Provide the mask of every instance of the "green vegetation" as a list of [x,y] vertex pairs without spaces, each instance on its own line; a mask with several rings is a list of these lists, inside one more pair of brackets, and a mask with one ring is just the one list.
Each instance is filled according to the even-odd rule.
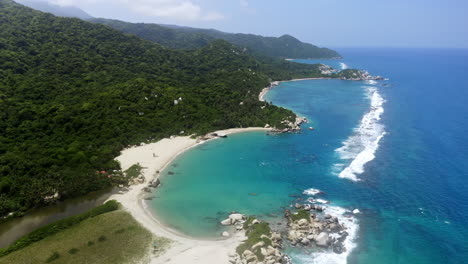
[[237,46],[247,48],[251,53],[266,56],[270,56],[284,58],[335,58],[340,56],[337,52],[326,48],[320,48],[311,44],[304,43],[289,35],[284,35],[278,38],[274,37],[266,37],[250,34],[235,34],[227,33],[211,29],[202,29],[154,24],[134,23],[125,22],[116,20],[104,19],[99,18],[88,20],[93,22],[108,25],[116,29],[129,34],[133,34],[143,38],[173,49],[195,49],[203,47],[215,39],[222,39]]
[[133,165],[126,170],[124,172],[127,178],[131,178],[130,179],[139,177],[143,168],[139,163]]
[[309,223],[310,221],[310,212],[303,209],[301,209],[296,212],[297,213],[293,213],[290,215],[290,219],[293,221],[297,221],[301,219],[306,219]]
[[87,219],[92,218],[105,213],[117,210],[119,207],[119,203],[114,200],[111,200],[102,205],[92,209],[84,213],[80,214],[60,220],[40,228],[30,233],[19,239],[14,243],[8,247],[0,249],[0,257],[7,255],[13,252],[23,248],[35,242],[39,241],[78,224]]
[[271,236],[271,230],[269,224],[265,222],[261,222],[254,224],[251,222],[256,219],[253,217],[249,217],[247,221],[244,224],[244,228],[246,231],[247,240],[245,241],[236,248],[236,252],[240,255],[246,250],[251,250],[257,257],[259,261],[262,261],[264,258],[260,251],[260,247],[252,250],[252,246],[258,243],[263,241],[267,247],[272,244],[272,240],[268,238]]
[[60,258],[60,254],[57,252],[53,252],[46,260],[45,262],[48,263],[52,262]]
[[68,253],[71,254],[75,254],[80,251],[78,250],[80,249],[74,248],[70,248],[72,249],[68,250]]
[[[117,210],[89,218],[76,225],[55,234],[47,237],[26,247],[0,258],[0,264],[19,263],[30,264],[45,263],[65,263],[69,264],[96,263],[110,264],[121,263],[139,263],[149,259],[150,249],[155,241],[158,246],[158,250],[164,251],[170,242],[166,239],[154,238],[151,233],[141,226],[125,211]],[[104,242],[89,243],[97,240],[102,236],[107,238]],[[117,230],[125,230],[122,232],[114,232]]]
[[12,212],[19,213],[48,203],[55,194],[64,199],[104,188],[123,181],[119,164],[114,159],[124,147],[175,135],[183,130],[187,134],[201,135],[210,131],[227,128],[271,125],[282,128],[281,120],[292,120],[296,117],[291,111],[258,101],[257,94],[273,80],[320,76],[317,65],[296,64],[277,60],[257,60],[243,50],[221,40],[215,41],[195,51],[172,50],[134,36],[129,36],[106,26],[69,18],[60,18],[24,7],[9,0],[0,0],[0,126],[0,217]]

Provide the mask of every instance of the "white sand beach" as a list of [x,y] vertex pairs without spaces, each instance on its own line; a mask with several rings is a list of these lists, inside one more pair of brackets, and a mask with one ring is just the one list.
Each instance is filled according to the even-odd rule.
[[[220,234],[220,240],[201,240],[185,236],[165,226],[156,219],[149,211],[145,209],[142,198],[143,189],[148,184],[146,183],[131,186],[129,191],[123,194],[116,194],[110,197],[110,200],[114,199],[121,203],[124,209],[128,211],[133,217],[156,236],[168,238],[173,241],[171,248],[157,258],[152,258],[151,263],[185,264],[189,263],[194,264],[229,264],[229,254],[235,252],[235,249],[245,237],[243,233],[238,233],[227,239],[222,239]],[[146,144],[125,149],[121,153],[116,159],[120,162],[122,169],[125,170],[137,163],[144,167],[143,174],[147,181],[154,179],[158,176],[157,171],[161,171],[174,159],[180,154],[193,147],[207,141],[201,141],[186,136],[182,137],[166,138],[154,143]],[[240,132],[253,131],[267,131],[270,129],[262,128],[236,128],[219,131],[214,132],[227,135]]]

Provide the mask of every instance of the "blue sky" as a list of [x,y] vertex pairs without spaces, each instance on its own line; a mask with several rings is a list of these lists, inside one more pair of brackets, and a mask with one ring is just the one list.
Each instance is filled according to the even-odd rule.
[[96,17],[113,18],[133,22],[141,22],[164,23],[206,28],[213,28],[229,32],[251,33],[272,36],[279,36],[283,34],[290,34],[304,41],[327,47],[380,47],[445,47],[468,48],[468,1],[464,0],[353,0],[248,0],[46,0],[55,4],[76,6]]

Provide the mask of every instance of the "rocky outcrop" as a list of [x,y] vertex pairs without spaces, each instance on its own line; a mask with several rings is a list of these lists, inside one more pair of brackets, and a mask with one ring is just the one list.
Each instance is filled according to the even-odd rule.
[[288,225],[287,238],[291,245],[301,247],[315,247],[330,248],[337,254],[347,251],[343,244],[348,234],[345,230],[345,226],[339,222],[338,218],[328,214],[323,214],[323,208],[315,205],[307,205],[295,204],[294,207],[299,209],[294,214],[286,210],[285,215],[288,221]]
[[[230,263],[235,264],[288,264],[292,262],[289,257],[281,252],[282,244],[282,237],[280,233],[271,231],[267,223],[254,218],[249,218],[244,224],[246,234],[249,238],[237,248],[237,252],[229,255]],[[231,217],[226,220],[235,218],[232,214]]]
[[323,64],[320,64],[319,67],[320,72],[321,70],[321,74],[328,75],[330,75],[334,73],[335,73],[339,72],[331,67],[331,66]]
[[292,122],[288,120],[283,120],[281,123],[286,126],[285,128],[281,129],[273,129],[272,132],[275,133],[296,133],[300,132],[301,128],[300,126],[303,124],[308,122],[306,118],[304,117],[302,117],[296,116],[296,118],[294,122]]
[[237,213],[231,213],[227,219],[221,221],[221,224],[225,226],[236,225],[241,225],[246,221],[247,217],[244,215]]
[[351,69],[347,69],[338,73],[337,76],[339,79],[344,80],[360,81],[367,80],[383,80],[385,79],[381,76],[373,76],[369,74],[369,72],[362,70]]

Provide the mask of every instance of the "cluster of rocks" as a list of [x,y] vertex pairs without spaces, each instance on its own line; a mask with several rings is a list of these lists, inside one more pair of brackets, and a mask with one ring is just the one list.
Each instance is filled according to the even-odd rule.
[[363,81],[364,80],[383,80],[385,79],[381,76],[372,76],[368,71],[360,70],[355,70],[349,69],[351,70],[346,70],[339,73],[339,78],[342,80]]
[[156,188],[161,184],[159,178],[158,179],[152,180],[149,182],[147,186],[143,188],[143,191],[150,193],[152,191],[151,188]]
[[216,133],[209,133],[203,136],[202,136],[197,139],[197,143],[203,141],[212,140],[210,139],[219,138],[227,138],[227,135],[222,133],[218,133],[214,132]]
[[[229,262],[233,264],[287,264],[291,263],[290,258],[279,250],[282,248],[282,237],[280,233],[272,232],[268,235],[262,234],[259,241],[250,247],[245,249],[241,252],[233,253],[229,254]],[[245,231],[244,226],[248,220],[246,216],[238,213],[231,213],[229,217],[221,222],[222,225],[227,226],[235,226],[236,231]],[[261,223],[258,219],[250,219],[246,228],[248,230]],[[225,234],[228,232],[223,232],[223,237],[230,236]]]
[[321,74],[328,75],[330,75],[337,72],[337,70],[333,69],[331,66],[323,64],[320,64],[319,69],[321,72]]
[[281,123],[285,125],[287,127],[283,129],[274,129],[273,132],[276,133],[296,133],[300,131],[301,130],[300,126],[303,124],[308,122],[306,118],[304,117],[302,117],[296,116],[296,119],[292,122],[288,120],[283,120]]
[[[312,211],[310,210],[321,212],[324,210],[324,207],[320,206],[321,205],[311,204],[303,204],[297,203],[293,206],[297,209],[302,209],[306,211]],[[288,210],[286,210],[285,215],[289,213],[290,215],[290,211]]]
[[299,212],[293,213],[286,209],[285,216],[288,221],[288,226],[287,239],[293,246],[308,247],[312,247],[316,246],[324,248],[332,248],[335,253],[339,254],[345,252],[346,250],[343,243],[347,237],[346,227],[339,222],[338,218],[324,213],[323,214],[324,208],[308,204],[299,206],[296,204],[295,208],[299,208]]
[[[237,213],[231,213],[228,218],[220,222],[224,226],[235,226],[235,229],[238,231],[242,231],[243,229],[243,225],[247,219],[247,218],[245,215]],[[222,236],[226,237],[230,236],[228,232],[224,232],[223,231]]]
[[[253,246],[251,250],[247,249],[240,255],[236,253],[234,254],[230,254],[229,257],[230,257],[229,262],[233,264],[292,264],[290,257],[280,252],[280,250],[270,245],[265,247],[265,243],[262,241]],[[263,260],[260,260],[254,252],[256,250],[260,250],[261,255],[263,256]]]

